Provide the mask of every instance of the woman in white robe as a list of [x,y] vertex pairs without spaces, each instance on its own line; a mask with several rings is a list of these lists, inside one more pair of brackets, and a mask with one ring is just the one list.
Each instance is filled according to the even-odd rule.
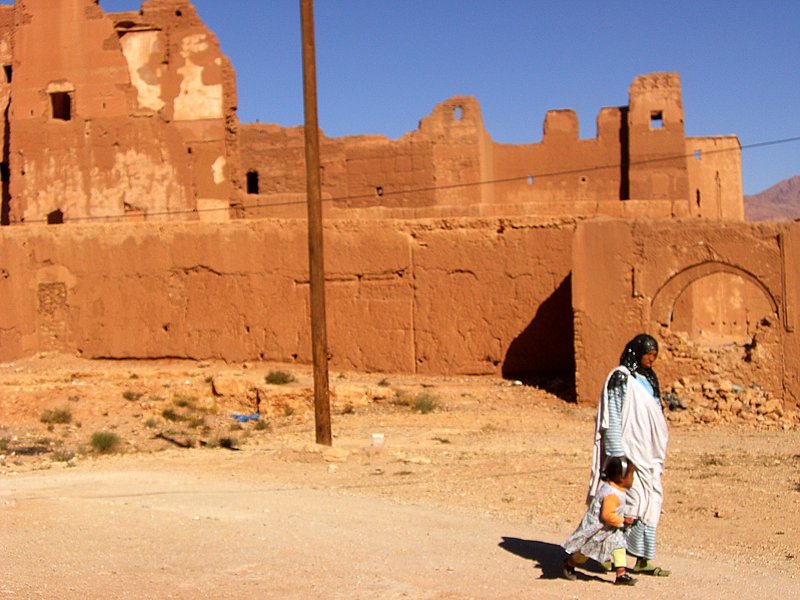
[[636,518],[635,523],[625,531],[627,552],[637,558],[633,571],[638,573],[665,576],[670,572],[655,565],[656,535],[663,499],[663,489],[661,481],[666,455],[668,432],[661,405],[658,379],[651,367],[658,356],[658,342],[651,336],[640,333],[627,344],[617,367],[612,370],[605,382],[597,416],[593,465],[587,501],[591,501],[598,488],[603,465],[608,458],[613,456],[624,457],[636,466],[634,484],[627,494],[625,515]]

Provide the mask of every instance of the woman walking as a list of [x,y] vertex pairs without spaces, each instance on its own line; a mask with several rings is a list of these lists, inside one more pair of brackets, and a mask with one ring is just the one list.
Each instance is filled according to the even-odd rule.
[[596,424],[593,464],[587,502],[591,502],[598,493],[603,468],[610,457],[621,457],[632,463],[636,469],[633,484],[626,494],[625,515],[636,520],[625,532],[627,552],[637,558],[633,572],[665,577],[670,573],[653,563],[656,553],[656,533],[663,501],[663,490],[661,479],[664,467],[668,437],[667,426],[662,411],[658,378],[652,368],[658,354],[658,343],[652,336],[641,333],[628,342],[620,358],[619,365],[609,373],[602,391]]

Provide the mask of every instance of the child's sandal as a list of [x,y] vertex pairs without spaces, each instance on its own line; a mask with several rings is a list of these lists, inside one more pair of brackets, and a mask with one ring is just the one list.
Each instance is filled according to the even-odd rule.
[[636,584],[636,580],[628,574],[624,573],[615,577],[614,585],[632,586]]
[[562,569],[562,574],[564,578],[571,581],[575,581],[577,578],[575,567],[571,565],[568,561],[564,561]]

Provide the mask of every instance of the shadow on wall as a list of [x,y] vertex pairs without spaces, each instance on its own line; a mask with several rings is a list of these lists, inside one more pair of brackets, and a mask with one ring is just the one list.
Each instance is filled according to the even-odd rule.
[[530,323],[510,344],[503,363],[502,374],[503,378],[520,380],[524,383],[544,389],[568,401],[576,401],[575,386],[574,334],[571,289],[571,275],[568,275],[557,288],[539,307]]

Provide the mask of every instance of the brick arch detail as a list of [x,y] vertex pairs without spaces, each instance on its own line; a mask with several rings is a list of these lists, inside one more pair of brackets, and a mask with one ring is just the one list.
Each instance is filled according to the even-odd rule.
[[670,277],[659,289],[656,293],[651,304],[651,316],[653,320],[665,326],[669,326],[674,305],[681,293],[687,289],[692,283],[710,275],[718,273],[725,273],[736,275],[749,282],[759,289],[767,299],[774,313],[782,320],[782,316],[779,312],[779,305],[770,289],[756,276],[742,268],[722,262],[709,261],[687,267]]

